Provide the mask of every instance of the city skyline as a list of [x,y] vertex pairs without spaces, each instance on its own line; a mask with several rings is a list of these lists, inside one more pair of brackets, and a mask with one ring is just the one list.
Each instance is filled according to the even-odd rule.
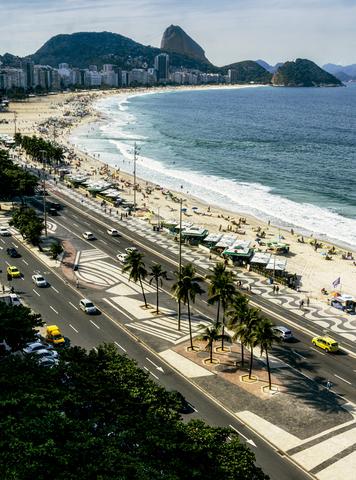
[[296,6],[291,0],[271,0],[268,4],[261,0],[243,1],[223,0],[218,4],[210,0],[177,1],[173,0],[137,0],[134,5],[128,0],[94,2],[94,0],[48,0],[33,0],[30,4],[24,0],[3,0],[2,5],[3,18],[7,18],[0,37],[1,54],[7,52],[21,56],[32,54],[54,35],[82,31],[110,31],[124,35],[146,45],[159,46],[163,32],[171,23],[179,25],[202,46],[208,59],[214,64],[220,66],[246,59],[263,59],[272,64],[281,61],[292,60],[298,57],[309,58],[320,65],[330,62],[344,64],[356,63],[356,38],[353,21],[356,16],[356,0],[300,0]]

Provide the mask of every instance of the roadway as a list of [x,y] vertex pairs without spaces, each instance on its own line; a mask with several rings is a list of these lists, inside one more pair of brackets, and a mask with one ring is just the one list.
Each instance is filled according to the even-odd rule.
[[[168,365],[150,349],[123,328],[120,321],[104,312],[96,316],[88,316],[79,309],[79,301],[82,294],[82,288],[77,289],[53,269],[45,264],[14,237],[0,237],[1,256],[3,260],[1,282],[6,284],[6,268],[9,264],[18,266],[23,275],[21,279],[13,279],[11,283],[23,301],[35,311],[40,313],[47,324],[58,324],[65,336],[70,338],[71,343],[87,349],[91,349],[104,342],[113,342],[117,347],[120,353],[124,353],[132,358],[156,380],[169,390],[176,389],[180,391],[194,408],[194,412],[189,415],[183,415],[185,421],[191,418],[199,418],[212,425],[224,427],[233,427],[240,435],[241,441],[247,441],[256,455],[256,461],[271,478],[277,480],[298,480],[311,478],[247,427],[241,423],[231,414],[213,399],[207,396],[179,373]],[[39,288],[34,285],[31,278],[34,273],[39,273],[45,276],[50,286],[46,288]],[[14,245],[21,254],[21,258],[11,259],[5,255],[6,248]]]
[[[311,336],[306,330],[312,331],[318,334],[323,334],[322,330],[298,315],[270,302],[261,296],[251,295],[251,302],[260,307],[268,317],[272,319],[275,324],[288,326],[292,323],[296,341],[292,343],[285,344],[274,349],[273,353],[299,372],[323,385],[329,380],[333,383],[333,391],[348,400],[356,403],[355,374],[355,361],[353,357],[341,350],[336,356],[327,354],[311,344]],[[172,252],[137,235],[131,231],[121,222],[105,220],[94,212],[83,205],[79,206],[72,200],[55,195],[54,198],[65,204],[65,208],[58,217],[50,217],[52,221],[68,231],[76,242],[86,242],[85,248],[94,247],[104,252],[111,258],[113,262],[118,263],[116,257],[117,253],[123,253],[128,246],[137,246],[145,255],[145,261],[148,266],[154,262],[161,263],[168,273],[170,280],[165,283],[163,288],[166,293],[170,291],[174,278],[173,272],[177,269],[177,255]],[[215,318],[215,307],[207,304],[207,294],[197,298],[194,309],[197,313],[210,318]],[[92,231],[98,239],[93,242],[85,241],[82,237],[83,231]],[[106,232],[107,227],[117,228],[121,234],[119,238],[109,236]],[[173,308],[174,304],[167,296],[161,300],[164,306]],[[204,277],[211,272],[202,268],[197,268],[198,273]],[[341,340],[341,344],[346,343]]]

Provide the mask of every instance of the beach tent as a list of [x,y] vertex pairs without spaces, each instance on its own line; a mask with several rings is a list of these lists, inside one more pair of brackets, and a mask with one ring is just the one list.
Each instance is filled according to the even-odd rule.
[[247,241],[238,240],[233,243],[234,244],[227,248],[223,251],[223,255],[226,256],[239,258],[250,258],[253,253],[253,249],[249,247],[251,242]]
[[288,253],[290,248],[289,244],[274,240],[272,241],[267,243],[268,250],[269,249],[274,251],[277,253]]
[[270,259],[269,262],[266,267],[267,270],[280,271],[280,272],[285,271],[287,263],[287,260],[284,258],[273,255]]
[[250,261],[251,264],[267,265],[270,261],[272,255],[270,254],[272,253],[264,252],[254,252],[254,254]]
[[209,234],[208,236],[204,238],[203,243],[203,245],[208,246],[206,247],[211,248],[213,247],[221,240],[222,236],[222,234]]
[[191,243],[195,243],[196,244],[201,242],[206,238],[209,233],[208,230],[202,227],[194,225],[190,227],[185,229],[182,229],[182,238],[187,241]]

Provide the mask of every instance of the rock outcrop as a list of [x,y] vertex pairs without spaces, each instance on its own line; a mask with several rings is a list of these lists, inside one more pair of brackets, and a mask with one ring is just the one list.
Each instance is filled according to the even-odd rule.
[[279,86],[300,87],[341,86],[342,85],[341,81],[318,66],[312,61],[305,59],[297,59],[295,62],[291,61],[284,63],[273,76],[272,81],[273,85]]
[[172,52],[176,53],[192,58],[201,62],[210,64],[209,60],[205,57],[205,53],[201,46],[196,42],[179,26],[171,25],[165,31],[162,38],[161,43],[161,49],[167,52]]

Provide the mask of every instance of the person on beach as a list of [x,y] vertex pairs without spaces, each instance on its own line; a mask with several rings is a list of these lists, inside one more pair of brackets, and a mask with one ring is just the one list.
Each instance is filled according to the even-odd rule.
[[276,286],[275,290],[277,295],[279,292],[279,285],[276,285]]

